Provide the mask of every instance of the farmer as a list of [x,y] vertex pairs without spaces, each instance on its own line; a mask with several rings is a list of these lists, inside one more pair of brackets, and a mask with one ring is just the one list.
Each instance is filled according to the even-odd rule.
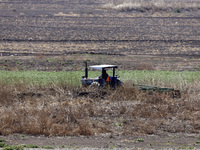
[[102,71],[102,78],[107,82],[111,81],[110,80],[109,76],[104,68]]

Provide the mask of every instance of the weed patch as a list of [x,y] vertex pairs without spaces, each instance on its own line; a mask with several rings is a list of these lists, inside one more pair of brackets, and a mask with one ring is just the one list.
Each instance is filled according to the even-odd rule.
[[145,12],[157,12],[161,11],[170,12],[181,13],[182,11],[186,11],[191,10],[200,9],[200,5],[197,3],[192,2],[188,2],[187,4],[183,2],[177,1],[176,0],[172,2],[167,2],[162,0],[154,1],[152,0],[148,1],[144,1],[130,0],[129,2],[125,1],[113,1],[113,3],[109,3],[102,6],[103,8],[107,9],[111,9],[124,12],[137,11],[142,13]]

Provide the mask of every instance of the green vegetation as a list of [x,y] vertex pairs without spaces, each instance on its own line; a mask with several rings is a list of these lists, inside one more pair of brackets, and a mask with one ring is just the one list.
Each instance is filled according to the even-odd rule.
[[137,83],[142,84],[153,85],[163,87],[171,87],[183,89],[186,85],[194,84],[200,82],[200,72],[196,71],[197,72],[192,72],[186,71],[182,72],[170,71],[120,71],[120,76],[123,78],[120,78],[124,81],[130,80],[137,84]]
[[186,149],[186,147],[184,146],[180,146],[177,148],[182,149]]
[[6,147],[7,145],[5,142],[7,141],[1,138],[0,139],[0,148]]
[[23,138],[25,138],[25,135],[23,134],[20,136]]
[[[3,150],[24,150],[24,148],[41,148],[39,146],[30,144],[31,145],[22,144],[24,145],[8,145],[4,143],[0,143],[0,148],[3,148]],[[50,147],[49,145],[46,149],[49,147]]]
[[24,150],[24,146],[22,145],[13,145],[11,146],[7,146],[2,149],[3,150]]
[[134,141],[136,142],[144,142],[143,138],[139,138]]
[[58,84],[56,83],[67,82],[68,84],[72,84],[75,85],[80,84],[80,81],[77,79],[80,78],[81,72],[75,72],[77,71],[71,72],[53,72],[35,71],[0,71],[0,82],[9,84],[12,83],[25,83],[33,85],[44,85],[52,83]]
[[4,143],[5,142],[0,142],[0,148],[6,147],[8,145]]
[[42,146],[42,148],[47,149],[54,149],[54,147],[52,146],[46,145],[48,146]]
[[6,142],[6,140],[5,140],[1,138],[0,137],[0,142]]
[[32,144],[28,145],[24,145],[25,148],[41,148],[37,145],[33,145]]
[[200,144],[200,141],[197,141],[196,144]]
[[111,142],[110,141],[109,149],[116,149],[116,146]]
[[[198,71],[191,72],[187,71],[182,72],[170,71],[138,71],[140,70],[133,71],[121,70],[116,73],[120,75],[122,82],[131,81],[137,84],[146,84],[150,85],[175,87],[179,88],[183,87],[188,84],[191,84],[200,82],[200,72]],[[80,80],[82,75],[84,75],[84,71],[72,71],[65,72],[63,71],[59,72],[31,71],[0,71],[0,82],[8,84],[13,83],[25,83],[33,85],[45,85],[53,83],[56,84],[63,83],[63,82],[68,84],[71,85],[79,86],[80,84]],[[102,73],[99,71],[89,71],[89,77],[96,77],[100,75]],[[112,75],[112,73],[108,71],[109,74]]]

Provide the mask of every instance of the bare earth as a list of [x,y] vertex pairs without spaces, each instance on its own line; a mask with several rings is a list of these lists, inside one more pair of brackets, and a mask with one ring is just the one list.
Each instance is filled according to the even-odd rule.
[[[39,70],[50,71],[54,70],[58,71],[79,70],[83,67],[82,62],[89,59],[91,64],[111,63],[118,65],[120,69],[135,70],[135,69],[142,70],[171,70],[182,71],[186,70],[193,71],[200,71],[200,9],[192,10],[184,10],[180,13],[172,12],[138,12],[134,11],[130,12],[121,12],[113,10],[102,9],[102,6],[108,2],[104,0],[92,1],[94,0],[41,0],[28,1],[26,0],[0,0],[0,70]],[[16,134],[7,136],[0,136],[8,142],[5,142],[12,145],[19,144],[33,144],[41,146],[50,145],[55,147],[82,148],[86,147],[95,148],[132,148],[152,149],[174,148],[191,148],[200,149],[200,134],[169,134],[159,135],[145,135],[121,136],[109,134],[85,137],[78,137],[74,136],[66,137],[54,137],[36,136]],[[199,0],[193,1],[199,4]]]
[[[191,149],[200,149],[200,145],[196,143],[196,142],[200,140],[200,136],[199,136],[192,134],[179,134],[157,135],[147,135],[123,136],[111,135],[111,134],[99,136],[79,137],[74,136],[66,137],[53,137],[37,136],[33,136],[27,135],[23,136],[19,134],[13,134],[15,135],[3,136],[4,139],[6,139],[8,144],[16,144],[14,145],[23,144],[32,144],[40,146],[45,146],[47,145],[52,146],[55,148],[86,148],[84,147],[92,148],[96,148],[107,149],[111,148],[123,149],[127,148],[134,149],[140,149],[138,148],[145,149],[186,149],[184,148]],[[144,141],[140,141],[141,138]]]
[[[193,10],[184,10],[180,13],[175,13],[174,11],[146,12],[141,13],[136,11],[128,12],[121,12],[112,10],[102,9],[102,6],[108,2],[103,0],[95,2],[89,0],[81,1],[48,1],[46,0],[41,2],[37,1],[0,1],[0,28],[1,32],[0,39],[0,55],[5,57],[0,57],[1,63],[0,69],[13,70],[19,70],[19,67],[16,62],[21,62],[20,70],[77,70],[75,67],[68,68],[67,64],[60,68],[59,60],[71,61],[70,64],[79,66],[76,68],[82,68],[82,63],[85,59],[93,61],[91,63],[101,64],[101,62],[118,64],[121,69],[144,69],[149,68],[155,70],[176,70],[181,71],[185,70],[196,71],[200,70],[200,65],[199,61],[200,57],[200,22],[199,9]],[[43,61],[47,57],[60,56],[49,64]],[[29,61],[38,61],[39,68],[29,63]],[[3,63],[5,59],[12,62],[8,64]],[[195,5],[200,5],[199,1],[195,0]],[[140,67],[148,64],[148,67]],[[185,0],[185,4],[190,3]],[[14,56],[10,61],[10,56]],[[29,56],[23,58],[20,56]],[[42,62],[36,58],[42,59]]]

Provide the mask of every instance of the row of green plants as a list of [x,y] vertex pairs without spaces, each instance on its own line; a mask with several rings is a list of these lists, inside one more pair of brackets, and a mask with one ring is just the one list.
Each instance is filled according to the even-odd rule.
[[2,148],[2,150],[24,150],[26,148],[39,148],[50,149],[54,149],[54,147],[52,146],[47,145],[45,146],[41,146],[41,147],[37,145],[32,144],[28,144],[16,145],[10,145],[6,144],[6,140],[1,138],[0,139],[0,148]]
[[[117,75],[120,75],[120,78],[123,82],[130,81],[137,84],[147,84],[161,86],[174,86],[181,87],[190,84],[199,83],[200,81],[200,72],[198,71],[191,72],[187,71],[182,72],[170,71],[141,71],[137,70],[135,71],[121,70],[117,72]],[[45,85],[50,83],[54,83],[56,84],[61,82],[65,82],[72,85],[80,85],[80,80],[82,75],[83,76],[84,75],[84,71],[69,71],[65,72],[65,71],[58,72],[50,71],[52,72],[40,71],[0,71],[0,82],[10,84],[19,82],[24,83],[36,85]],[[101,75],[101,71],[89,71],[89,77],[95,78]],[[108,75],[112,75],[112,71],[108,71]]]
[[[53,149],[56,147],[48,145],[42,146],[40,146],[32,144],[28,144],[14,145],[10,145],[6,144],[6,140],[5,140],[1,138],[0,139],[0,149],[5,150],[22,150],[31,148],[32,149],[36,148],[38,149],[42,148],[43,149]],[[59,146],[59,148],[81,148],[79,147],[74,147],[62,145],[63,146]]]
[[31,145],[33,144],[27,145],[26,144],[20,145],[8,145],[4,143],[0,143],[0,148],[2,148],[2,150],[24,150],[26,148],[37,148],[50,149],[54,149],[54,147],[52,146],[43,146],[41,147],[37,145]]

